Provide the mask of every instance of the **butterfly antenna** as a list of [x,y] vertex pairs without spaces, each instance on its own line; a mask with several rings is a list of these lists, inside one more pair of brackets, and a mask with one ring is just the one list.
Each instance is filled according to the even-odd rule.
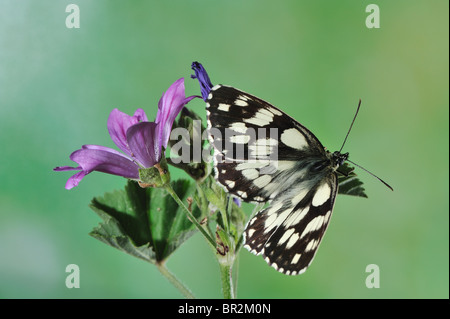
[[351,124],[346,136],[342,145],[339,151],[339,153],[341,152],[345,144],[351,130],[357,116],[361,105],[361,100],[360,98],[357,109]]
[[393,191],[393,188],[383,180],[363,167],[347,159],[346,161],[347,161],[361,169],[368,173],[377,179],[390,189]]

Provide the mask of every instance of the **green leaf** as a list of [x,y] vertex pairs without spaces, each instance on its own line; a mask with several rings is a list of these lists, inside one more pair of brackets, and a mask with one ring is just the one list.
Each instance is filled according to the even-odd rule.
[[[171,253],[189,238],[196,230],[192,223],[188,220],[182,210],[165,190],[161,188],[141,188],[135,181],[129,181],[124,190],[115,191],[93,199],[90,206],[104,221],[90,233],[90,235],[109,245],[129,254],[153,263],[160,263],[167,259]],[[180,180],[173,183],[173,188],[180,198],[184,201],[195,193],[195,185],[186,180]],[[199,208],[192,204],[192,211],[195,217],[201,216]]]
[[129,181],[124,190],[117,190],[110,193],[106,193],[103,197],[97,197],[92,200],[90,207],[105,221],[104,214],[115,220],[127,236],[138,246],[151,242],[151,236],[149,228],[148,212],[150,195],[151,189],[146,189],[142,188],[135,182]]
[[224,212],[226,209],[226,203],[228,198],[225,190],[215,181],[213,176],[209,175],[200,185],[201,188],[207,200],[213,205],[217,207]]
[[339,167],[339,173],[342,173],[338,177],[338,183],[339,187],[338,192],[340,194],[350,195],[363,197],[367,198],[364,187],[362,188],[363,182],[358,179],[356,174],[353,172],[354,168],[349,166],[346,162],[345,164]]
[[[154,247],[156,255],[158,261],[163,261],[177,248],[188,239],[191,235],[197,231],[195,227],[175,201],[168,194],[164,189],[159,188],[157,189],[152,189],[150,203],[150,228]],[[187,204],[188,197],[191,197],[192,203],[191,207],[193,215],[198,219],[201,215],[199,208],[193,202],[192,198],[195,192],[195,184],[191,183],[187,180],[177,180],[171,185],[181,200]]]
[[140,246],[134,243],[129,236],[125,235],[125,232],[120,224],[117,220],[98,209],[91,206],[104,221],[104,223],[93,229],[90,234],[93,237],[105,243],[126,253],[149,262],[154,263],[156,259],[155,253],[152,248],[148,243]]
[[224,216],[221,216],[227,213],[227,209],[228,195],[226,191],[215,181],[213,175],[208,175],[200,185],[201,190],[203,193],[207,201],[214,206],[218,208],[219,211],[217,215],[215,213],[217,222],[222,228],[227,228],[224,224]]

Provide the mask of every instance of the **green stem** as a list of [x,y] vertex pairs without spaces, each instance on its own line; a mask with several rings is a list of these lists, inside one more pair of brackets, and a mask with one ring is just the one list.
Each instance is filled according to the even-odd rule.
[[[202,209],[202,214],[207,217],[206,224],[205,222],[204,228],[208,233],[211,238],[214,238],[215,236],[211,230],[209,226],[210,217],[209,219],[210,212],[208,206],[208,201],[205,196],[204,192],[198,183],[196,183],[196,187],[199,198],[199,202],[196,205]],[[215,251],[215,246],[213,250]]]
[[189,299],[194,299],[195,297],[189,289],[180,281],[178,279],[175,275],[171,273],[164,263],[158,263],[156,265],[161,274],[168,279],[170,283],[178,289],[183,296]]
[[189,220],[194,223],[194,224],[214,249],[216,248],[216,242],[199,223],[192,213],[189,210],[178,196],[171,186],[170,183],[165,184],[165,188],[172,197],[182,209],[186,214]]
[[223,264],[219,263],[221,275],[222,285],[222,287],[224,299],[234,299],[234,292],[232,280],[232,270],[230,265]]
[[232,205],[233,201],[232,196],[227,196],[226,200],[226,204],[224,212],[223,211],[224,217],[224,228],[227,233],[231,232],[230,231],[229,222],[230,224],[231,216]]
[[234,273],[235,271],[234,278],[234,285],[233,283],[234,291],[233,289],[234,294],[234,298],[237,298],[237,293],[238,281],[238,277],[239,271],[238,273],[239,267],[239,256],[236,252],[236,256],[234,264]]

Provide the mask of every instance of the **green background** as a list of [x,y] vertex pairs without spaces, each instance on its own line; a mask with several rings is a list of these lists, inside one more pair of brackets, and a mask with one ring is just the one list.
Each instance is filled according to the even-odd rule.
[[[109,112],[116,107],[129,114],[139,107],[144,108],[151,120],[155,117],[158,100],[171,83],[185,76],[187,95],[199,94],[198,83],[189,78],[191,61],[204,63],[214,84],[229,84],[273,103],[305,125],[332,151],[339,149],[355,111],[358,99],[362,98],[362,108],[345,148],[353,160],[383,178],[395,188],[392,192],[366,173],[358,171],[368,193],[369,199],[338,195],[331,224],[313,263],[305,274],[294,277],[286,276],[267,266],[263,259],[244,250],[240,253],[238,298],[449,298],[449,198],[448,1],[159,1],[62,1],[0,0],[0,298],[177,298],[181,296],[153,266],[107,246],[87,235],[101,220],[87,207],[91,198],[124,186],[125,179],[100,173],[91,174],[70,192],[63,188],[70,173],[53,173],[52,167],[73,164],[67,156],[83,144],[97,144],[114,147],[105,127]],[[168,260],[168,267],[201,298],[221,298],[218,264],[202,237],[196,234]],[[380,6],[381,29],[367,29],[365,6],[374,2]],[[68,289],[65,285],[67,264],[78,264],[81,274],[80,289]],[[79,29],[66,29],[66,6],[71,3],[79,5],[81,17]],[[369,263],[380,266],[380,289],[368,289],[365,283]],[[189,106],[202,113],[204,104],[198,99]]]

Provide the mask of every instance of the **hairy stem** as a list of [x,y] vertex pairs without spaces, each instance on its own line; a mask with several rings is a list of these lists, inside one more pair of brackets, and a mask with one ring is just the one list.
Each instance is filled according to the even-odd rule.
[[222,286],[222,288],[224,299],[234,299],[234,292],[232,280],[232,269],[231,265],[223,264],[219,263],[220,267]]
[[196,226],[201,233],[206,239],[209,244],[215,249],[216,245],[215,241],[208,233],[199,223],[192,213],[189,210],[175,192],[171,186],[169,182],[168,184],[165,185],[165,188],[172,197],[182,209],[185,213],[190,221]]
[[165,265],[165,263],[158,263],[156,265],[161,274],[168,279],[171,284],[178,289],[183,296],[189,299],[194,299],[195,297],[189,289],[172,273],[169,270]]

